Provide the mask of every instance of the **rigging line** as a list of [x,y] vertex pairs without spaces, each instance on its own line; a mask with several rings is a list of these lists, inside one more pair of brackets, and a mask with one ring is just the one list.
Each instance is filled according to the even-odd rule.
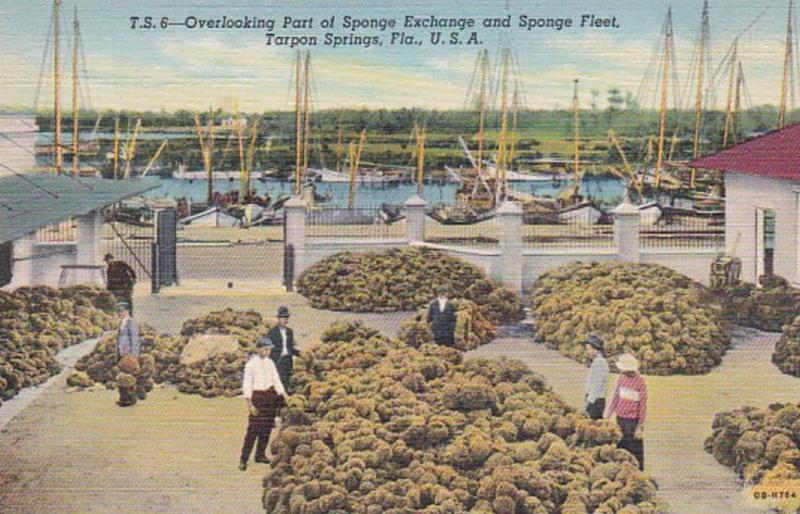
[[50,45],[52,37],[53,18],[56,13],[52,10],[48,26],[49,28],[43,53],[41,62],[40,63],[40,70],[37,85],[35,92],[33,106],[34,112],[38,110],[38,103],[44,76],[45,70],[47,67],[48,59],[50,52]]
[[467,110],[471,102],[471,98],[473,94],[473,89],[475,86],[476,78],[478,74],[483,51],[480,50],[474,64],[470,81],[463,106],[463,110]]
[[84,87],[86,96],[84,105],[87,105],[88,110],[92,110],[92,102],[89,85],[89,78],[87,62],[85,54],[85,48],[79,24],[77,33],[79,43],[80,59],[83,70],[83,76],[84,80],[79,83]]
[[41,186],[27,177],[22,173],[16,171],[0,161],[0,166],[26,182],[30,183],[34,187],[46,193],[56,199],[60,198],[57,194]]

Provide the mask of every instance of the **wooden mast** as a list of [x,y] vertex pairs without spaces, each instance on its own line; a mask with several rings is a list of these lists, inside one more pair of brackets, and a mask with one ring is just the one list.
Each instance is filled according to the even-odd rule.
[[739,116],[741,103],[741,90],[744,80],[744,76],[741,61],[738,62],[738,70],[735,89],[734,116],[733,115],[732,132],[734,145],[738,143]]
[[119,179],[119,168],[120,146],[120,124],[118,116],[115,121],[114,135],[113,146],[113,173],[114,179]]
[[337,172],[342,172],[343,134],[343,108],[340,108],[339,113],[338,119],[337,142],[336,148],[337,168]]
[[417,183],[417,194],[422,195],[424,187],[424,175],[425,153],[425,149],[426,131],[424,126],[421,127],[415,126],[417,149],[417,175],[416,179]]
[[295,141],[296,145],[295,152],[295,195],[300,195],[300,181],[302,162],[302,150],[303,146],[302,139],[302,123],[301,84],[301,52],[297,49],[295,63]]
[[79,165],[79,122],[78,113],[79,109],[78,100],[78,64],[79,24],[77,16],[77,7],[74,8],[73,31],[73,44],[72,67],[72,114],[73,118],[72,137],[72,175],[77,177]]
[[664,153],[664,145],[666,126],[666,117],[668,93],[668,83],[670,56],[672,33],[672,17],[671,6],[668,10],[665,26],[661,89],[660,111],[659,134],[655,172],[655,188],[659,190],[661,179],[661,168],[663,163]]
[[60,12],[61,0],[54,0],[54,7],[54,99],[55,139],[54,143],[55,147],[55,173],[60,174],[62,170],[62,145],[61,122],[60,81],[60,18]]
[[734,119],[734,101],[736,74],[736,67],[738,47],[738,39],[734,41],[734,42],[729,65],[729,72],[728,89],[725,121],[723,133],[723,147],[727,147],[728,143],[729,137],[733,129]]
[[498,145],[498,165],[496,181],[496,204],[505,198],[507,191],[506,181],[507,179],[508,157],[508,97],[509,49],[503,49],[503,56],[501,66],[501,127]]
[[[701,26],[699,40],[699,50],[697,76],[697,84],[695,102],[695,114],[693,144],[692,158],[696,160],[699,156],[703,113],[703,97],[704,77],[706,58],[706,47],[708,40],[709,25],[708,6],[708,1],[704,0],[701,18]],[[691,189],[695,187],[696,175],[696,169],[691,167],[690,184]]]
[[518,117],[518,88],[516,85],[512,97],[512,124],[508,156],[509,167],[513,165],[516,152]]
[[477,171],[478,176],[481,176],[483,162],[484,136],[485,110],[485,102],[488,60],[488,50],[483,49],[480,61],[480,80],[479,103],[479,115],[478,148]]
[[579,133],[579,111],[578,88],[578,79],[574,79],[573,108],[573,136],[574,142],[573,146],[574,158],[574,177],[575,183],[574,187],[577,189],[579,187],[580,179],[580,156]]
[[785,125],[785,121],[790,73],[793,57],[793,28],[792,24],[793,10],[793,0],[789,0],[789,4],[784,58],[783,77],[781,87],[781,93],[779,115],[779,121],[778,128],[783,129]]
[[310,112],[311,108],[310,103],[311,99],[310,84],[310,51],[306,51],[304,70],[304,95],[303,110],[304,120],[303,143],[303,155],[302,174],[300,178],[301,183],[299,187],[302,187],[302,181],[307,176],[309,152],[310,120]]
[[350,169],[348,203],[348,207],[352,210],[355,206],[356,179],[360,164],[360,160],[366,138],[366,130],[362,129],[357,147],[355,141],[351,142],[349,151]]

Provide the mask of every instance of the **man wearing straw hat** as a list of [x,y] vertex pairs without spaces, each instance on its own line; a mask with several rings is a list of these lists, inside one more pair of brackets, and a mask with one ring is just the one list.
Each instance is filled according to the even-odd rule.
[[249,411],[248,425],[241,453],[239,469],[245,472],[254,443],[256,447],[255,462],[260,463],[269,463],[266,452],[270,435],[275,425],[275,419],[279,410],[285,403],[286,393],[277,369],[270,356],[273,345],[271,340],[265,336],[257,341],[257,353],[251,357],[245,365],[242,389]]
[[592,361],[586,387],[586,412],[593,419],[602,419],[606,403],[605,399],[609,373],[609,367],[604,355],[604,343],[602,339],[594,334],[590,334],[585,341],[587,353]]
[[639,373],[639,362],[634,356],[628,353],[624,353],[617,358],[616,365],[620,372],[606,416],[611,419],[615,418],[622,431],[622,439],[617,446],[628,451],[638,460],[640,469],[644,470],[644,448],[643,441],[644,425],[647,407],[647,387],[644,379]]

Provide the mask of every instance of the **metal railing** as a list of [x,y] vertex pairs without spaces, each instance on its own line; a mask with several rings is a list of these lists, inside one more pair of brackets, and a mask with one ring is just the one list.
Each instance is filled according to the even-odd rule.
[[35,234],[35,239],[37,243],[74,243],[77,239],[77,225],[74,219],[70,219],[62,222],[52,224],[37,230]]
[[725,238],[724,217],[714,213],[702,216],[698,215],[664,214],[654,221],[643,218],[640,227],[640,243],[642,248],[703,249],[717,249],[723,247]]
[[490,247],[499,244],[500,232],[500,226],[497,218],[492,218],[475,224],[445,224],[426,216],[425,225],[425,242],[444,245],[479,247]]
[[614,237],[614,224],[599,224],[587,222],[578,222],[565,224],[524,224],[522,228],[523,247],[530,249],[610,249],[615,246]]
[[[325,207],[306,211],[306,236],[310,238],[335,238],[356,239],[389,238],[393,239],[406,237],[406,222],[404,217],[394,220],[394,215],[378,207],[339,208],[334,207]],[[395,213],[402,216],[403,212]]]

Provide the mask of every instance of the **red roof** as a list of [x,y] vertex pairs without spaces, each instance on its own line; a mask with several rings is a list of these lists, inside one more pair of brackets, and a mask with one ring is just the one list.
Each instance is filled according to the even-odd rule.
[[800,180],[800,123],[786,127],[782,130],[777,130],[707,156],[699,158],[689,163],[691,167],[749,174],[791,180]]

